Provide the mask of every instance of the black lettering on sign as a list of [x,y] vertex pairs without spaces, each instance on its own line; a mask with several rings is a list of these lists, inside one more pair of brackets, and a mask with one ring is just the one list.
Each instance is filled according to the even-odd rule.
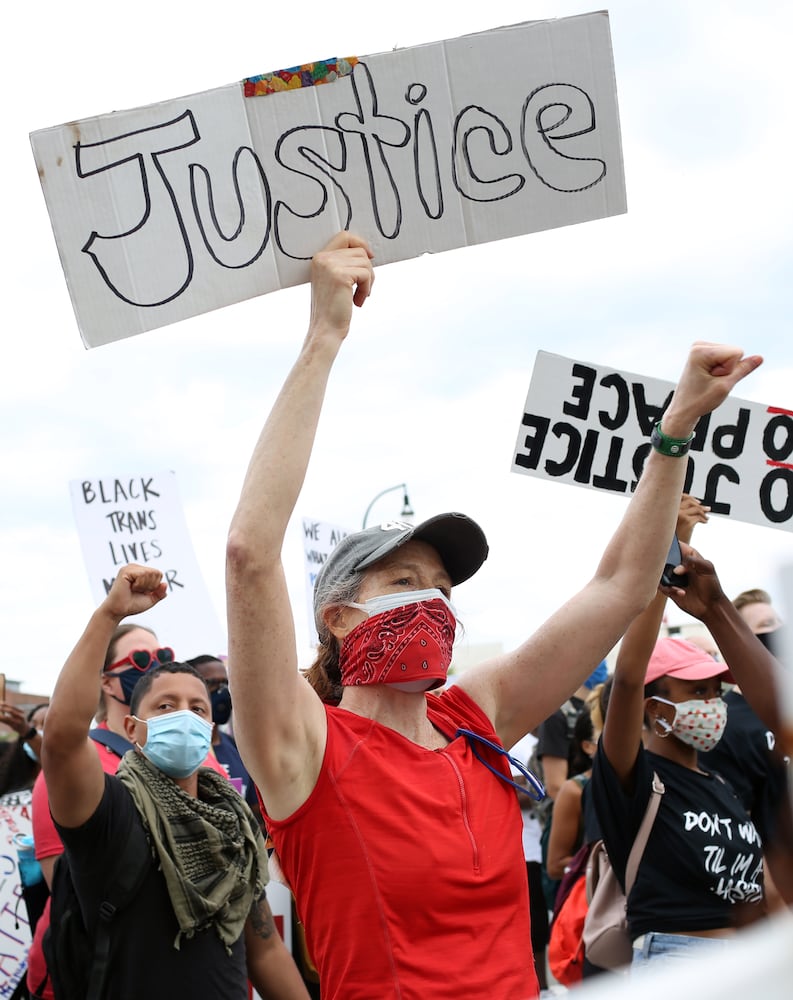
[[401,148],[409,142],[410,131],[407,125],[397,117],[381,114],[374,81],[366,63],[358,63],[351,76],[353,93],[357,107],[357,112],[337,114],[335,123],[340,132],[359,135],[369,182],[371,204],[378,230],[385,238],[392,239],[399,234],[402,222],[402,209],[400,195],[385,151],[386,147]]
[[131,542],[108,542],[112,560],[114,566],[122,566],[131,563],[147,564],[154,560],[159,559],[162,555],[162,550],[158,541],[153,538],[145,541]]
[[177,587],[184,589],[184,584],[177,577],[177,570],[169,569],[164,572],[165,581],[169,592],[171,592]]
[[156,530],[156,523],[155,512],[151,510],[135,512],[120,510],[110,512],[104,516],[110,523],[114,534],[125,531],[132,534],[138,531],[151,531]]
[[598,431],[591,429],[586,432],[580,452],[580,458],[574,475],[574,479],[577,483],[588,484],[591,478],[591,470],[597,446],[599,435]]
[[[597,185],[606,176],[607,166],[603,159],[568,155],[556,145],[596,130],[596,120],[594,104],[588,94],[581,88],[570,84],[555,83],[540,86],[531,93],[524,104],[521,125],[521,142],[526,159],[537,178],[546,186],[560,192],[582,191]],[[569,178],[566,182],[561,180],[561,174]],[[560,161],[564,163],[564,173],[560,168]]]
[[655,424],[659,421],[670,402],[672,397],[672,390],[668,393],[663,403],[658,406],[647,401],[644,383],[634,382],[632,386],[637,421],[643,435],[649,437]]
[[[759,491],[759,497],[761,509],[766,518],[774,524],[780,524],[789,520],[793,514],[793,469],[786,467],[777,467],[766,474],[761,483]],[[779,484],[776,492],[773,488]]]
[[[76,143],[75,151],[77,177],[84,180],[115,169],[137,172],[140,185],[137,212],[131,218],[120,220],[121,232],[103,235],[93,231],[81,249],[89,255],[107,286],[117,297],[133,306],[148,307],[162,305],[178,297],[191,283],[194,267],[193,254],[180,205],[172,183],[167,174],[163,157],[197,143],[200,137],[192,111],[188,110],[172,120],[90,144]],[[124,287],[130,259],[162,258],[162,248],[167,246],[169,266],[165,271],[163,288],[150,288],[146,294],[137,287]],[[151,270],[147,278],[155,285],[157,275]],[[123,204],[135,204],[131,195]]]
[[[270,234],[271,202],[270,187],[260,161],[254,150],[247,146],[242,146],[235,153],[232,164],[232,182],[239,213],[238,223],[233,231],[227,236],[217,215],[211,177],[207,169],[199,164],[189,164],[191,200],[194,214],[206,249],[215,263],[225,268],[236,269],[247,267],[260,257],[268,243]],[[251,218],[246,208],[241,190],[263,192],[265,203],[265,215],[254,212]],[[207,216],[211,223],[211,230],[207,223]],[[252,205],[258,207],[258,198]],[[240,174],[244,179],[241,187]]]
[[563,460],[558,462],[548,459],[545,463],[544,468],[549,475],[555,477],[562,476],[570,472],[575,465],[581,448],[581,433],[570,423],[559,422],[553,425],[552,432],[556,438],[561,438],[566,435],[568,441],[567,454]]
[[[332,124],[296,124],[278,134],[277,127],[263,130],[273,148],[256,150],[245,143],[228,148],[228,173],[215,178],[200,160],[201,142],[207,142],[193,109],[141,129],[75,146],[75,172],[92,201],[91,185],[104,193],[124,188],[120,219],[111,232],[90,231],[81,246],[111,294],[134,307],[155,308],[179,298],[191,284],[197,266],[193,218],[208,258],[220,268],[238,270],[255,266],[271,241],[286,258],[307,260],[305,248],[317,243],[312,235],[322,214],[333,212],[333,229],[349,228],[372,219],[383,238],[394,241],[405,228],[404,205],[415,205],[419,224],[442,219],[447,210],[460,214],[460,198],[485,203],[520,197],[522,212],[539,185],[568,195],[587,190],[605,180],[608,165],[600,157],[582,155],[588,141],[595,153],[601,148],[594,101],[580,86],[563,82],[541,83],[520,99],[514,127],[483,105],[468,105],[454,112],[449,149],[439,148],[427,85],[417,79],[408,83],[396,107],[385,107],[368,64],[360,61],[334,91],[349,107],[336,113]],[[288,203],[263,165],[271,157],[289,186]],[[346,175],[364,171],[367,183],[343,186]],[[219,197],[218,188],[225,183],[230,197]],[[220,204],[232,206],[222,218]]]
[[81,486],[84,502],[88,505],[97,500],[103,504],[115,504],[132,499],[141,500],[146,503],[152,498],[159,498],[160,494],[152,487],[153,477],[146,479],[115,480],[108,481],[100,480],[95,484],[91,481],[83,481]]
[[609,442],[609,450],[605,469],[603,474],[593,476],[592,483],[596,488],[608,490],[613,492],[626,493],[628,484],[626,480],[617,478],[617,473],[624,444],[624,440],[614,435]]
[[600,410],[598,415],[601,426],[609,430],[615,430],[623,426],[630,413],[630,395],[627,383],[623,377],[616,372],[603,377],[599,384],[606,388],[613,388],[616,392],[616,407],[613,415],[604,410]]
[[[431,117],[427,109],[423,108],[415,114],[413,127],[414,139],[414,165],[417,189],[422,206],[427,217],[436,220],[442,217],[444,206],[443,193],[436,137]],[[415,82],[408,88],[405,98],[409,104],[416,106],[423,101],[427,93],[427,86]]]
[[705,491],[702,501],[703,505],[710,507],[713,513],[729,515],[732,505],[716,497],[722,480],[740,485],[740,477],[737,471],[731,466],[718,462],[709,469],[706,479]]
[[[458,115],[454,125],[454,141],[452,162],[454,186],[463,197],[475,202],[492,202],[508,198],[522,189],[526,181],[521,174],[514,173],[498,176],[486,177],[482,168],[477,166],[472,150],[477,139],[481,153],[479,159],[484,163],[488,154],[498,156],[509,156],[513,147],[512,138],[505,124],[495,115],[479,106],[472,105],[463,109]],[[464,175],[460,169],[460,165],[465,167]]]
[[588,418],[597,370],[589,366],[576,363],[572,369],[572,376],[581,380],[579,384],[572,387],[570,394],[572,399],[579,402],[564,402],[562,409],[564,414],[583,420]]
[[522,420],[522,425],[533,429],[534,433],[525,437],[523,446],[526,450],[525,454],[521,452],[515,456],[515,464],[521,467],[533,470],[537,470],[551,421],[545,417],[540,417],[532,414],[524,413]]
[[768,421],[763,434],[763,449],[767,457],[773,461],[784,463],[788,462],[793,452],[793,414],[785,413],[777,413]]
[[715,455],[719,458],[727,460],[734,460],[742,454],[749,424],[750,410],[746,408],[740,407],[737,422],[733,425],[725,424],[713,429],[712,448]]
[[[275,148],[275,160],[293,175],[291,183],[295,190],[291,200],[301,202],[302,213],[282,200],[276,202],[274,212],[274,238],[280,251],[292,259],[310,259],[299,251],[297,247],[311,245],[310,230],[315,228],[315,221],[327,210],[329,199],[328,185],[317,174],[324,176],[336,191],[339,202],[345,206],[344,213],[340,217],[342,229],[349,229],[352,217],[352,205],[349,197],[333,173],[343,174],[347,167],[347,146],[344,138],[337,129],[324,126],[301,126],[290,130],[282,135]],[[299,176],[312,183],[297,186],[294,178]]]

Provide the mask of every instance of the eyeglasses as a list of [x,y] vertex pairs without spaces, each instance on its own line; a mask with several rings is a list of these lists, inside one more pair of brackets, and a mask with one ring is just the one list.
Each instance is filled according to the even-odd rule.
[[160,665],[175,661],[174,651],[169,647],[163,647],[153,651],[143,650],[133,650],[121,659],[107,666],[104,672],[109,672],[123,666],[132,667],[141,672],[145,672],[155,665]]
[[[478,734],[464,728],[458,728],[454,736],[464,736],[468,741],[474,756],[499,778],[519,791],[537,801],[541,801],[547,795],[543,784],[527,767],[501,747]],[[527,781],[527,786],[521,786],[492,765],[480,755],[477,749],[477,742],[505,757],[509,762]]]

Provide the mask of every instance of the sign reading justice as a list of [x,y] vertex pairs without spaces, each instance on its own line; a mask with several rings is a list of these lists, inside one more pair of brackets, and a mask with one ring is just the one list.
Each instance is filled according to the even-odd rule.
[[96,117],[32,133],[31,142],[75,312],[86,347],[97,346],[309,279],[309,257],[341,228],[359,232],[370,241],[378,264],[600,218],[626,211],[617,102],[607,13],[601,12],[558,20],[534,22],[379,55],[331,59],[147,107]]
[[[635,489],[650,448],[650,433],[671,400],[674,383],[573,360],[538,351],[516,443],[512,471],[629,496]],[[699,420],[689,452],[684,491],[698,498],[715,513],[760,525],[793,530],[793,411],[729,397],[719,408]]]

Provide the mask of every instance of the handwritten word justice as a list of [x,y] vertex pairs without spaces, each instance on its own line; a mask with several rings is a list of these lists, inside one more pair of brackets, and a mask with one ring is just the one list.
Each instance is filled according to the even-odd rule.
[[[89,255],[112,294],[133,306],[156,307],[179,298],[193,281],[197,256],[190,221],[195,220],[205,252],[222,269],[243,269],[254,265],[271,242],[287,258],[306,261],[305,247],[315,245],[316,219],[333,216],[333,230],[354,228],[355,220],[373,221],[381,237],[395,241],[400,234],[464,211],[456,197],[479,203],[548,196],[546,189],[574,195],[603,182],[608,166],[599,156],[582,156],[583,138],[592,133],[592,152],[600,150],[594,102],[581,87],[567,82],[537,85],[524,99],[512,128],[495,112],[474,103],[461,108],[451,124],[450,148],[442,149],[438,138],[450,123],[433,120],[426,84],[411,82],[403,89],[404,108],[382,108],[372,71],[360,61],[349,78],[333,84],[334,94],[351,96],[352,106],[333,115],[333,124],[298,125],[272,137],[273,166],[266,170],[259,152],[244,142],[230,153],[230,179],[236,204],[236,218],[221,220],[211,174],[197,158],[186,164],[180,150],[201,149],[202,135],[197,113],[189,109],[167,121],[74,147],[77,176],[88,185],[106,173],[109,185],[126,184],[133,216],[115,233],[91,232],[81,251]],[[170,263],[167,271],[135,272],[134,261],[155,248]],[[406,221],[404,205],[418,205],[424,219]],[[291,194],[274,192],[276,176]],[[413,191],[400,190],[399,184],[413,184]],[[135,282],[128,278],[132,260]]]

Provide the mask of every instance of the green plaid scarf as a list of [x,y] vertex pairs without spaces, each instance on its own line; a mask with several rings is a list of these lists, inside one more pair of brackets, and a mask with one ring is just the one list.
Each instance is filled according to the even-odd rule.
[[151,841],[162,871],[179,928],[174,945],[178,949],[181,936],[190,937],[212,924],[228,950],[239,939],[254,899],[259,898],[268,880],[267,857],[262,835],[247,804],[226,779],[207,767],[198,771],[198,799],[187,793],[137,751],[127,751],[116,774],[131,794]]

